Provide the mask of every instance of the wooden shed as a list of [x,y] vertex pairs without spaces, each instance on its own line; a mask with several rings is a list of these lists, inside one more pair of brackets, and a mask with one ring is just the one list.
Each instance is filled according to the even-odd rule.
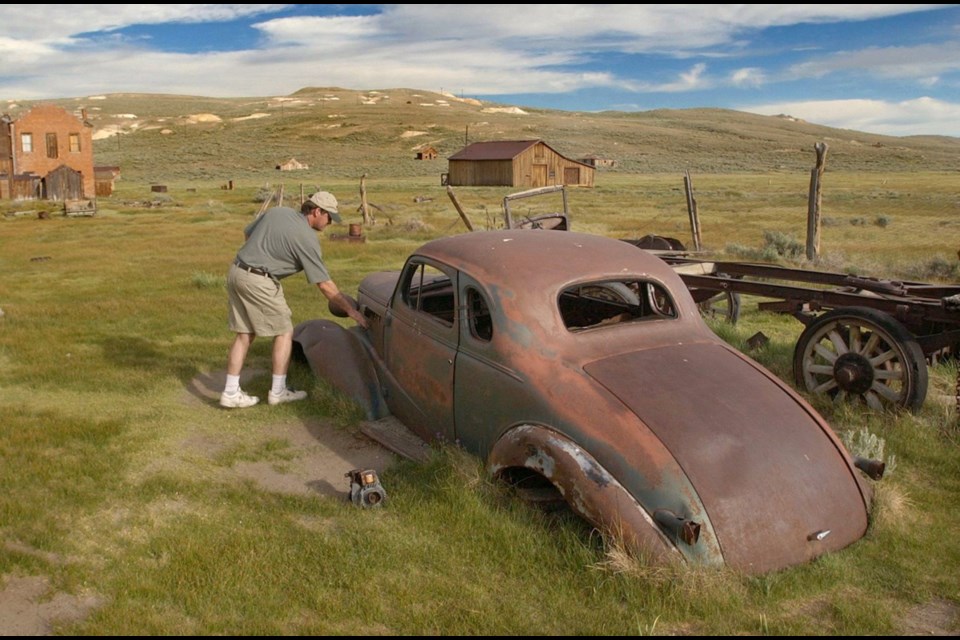
[[602,157],[595,155],[592,155],[581,158],[581,162],[597,168],[611,168],[616,166],[616,161],[612,159]]
[[453,186],[507,186],[523,188],[534,188],[557,185],[594,187],[595,168],[581,162],[563,156],[541,140],[521,140],[517,141],[494,141],[473,143],[448,158],[448,172],[444,183]]
[[431,146],[427,146],[418,151],[416,155],[415,159],[420,160],[432,160],[437,158],[439,154],[435,148]]
[[45,180],[47,198],[53,200],[74,200],[83,198],[84,194],[83,183],[84,185],[84,177],[82,173],[64,164],[48,173]]
[[96,185],[96,195],[99,197],[104,197],[112,195],[115,184],[115,180],[120,176],[120,170],[119,166],[95,166],[94,170]]

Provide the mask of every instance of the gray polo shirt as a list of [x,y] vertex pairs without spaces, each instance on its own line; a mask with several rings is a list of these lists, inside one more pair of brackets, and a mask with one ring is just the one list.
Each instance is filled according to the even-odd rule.
[[246,265],[264,270],[280,280],[303,270],[308,283],[315,284],[331,280],[322,258],[322,253],[317,233],[301,213],[288,207],[272,207],[247,226],[244,232],[248,239],[235,256]]

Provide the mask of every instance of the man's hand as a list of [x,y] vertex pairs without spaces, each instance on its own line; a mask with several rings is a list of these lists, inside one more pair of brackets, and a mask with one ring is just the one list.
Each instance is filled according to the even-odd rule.
[[366,319],[359,311],[354,300],[343,294],[332,280],[324,282],[317,283],[317,286],[330,303],[337,308],[342,311],[343,317],[349,317],[365,330],[369,327]]
[[337,297],[337,300],[348,316],[354,320],[358,325],[365,329],[369,328],[366,318],[361,314],[353,301],[340,292]]
[[356,321],[357,325],[364,329],[368,329],[369,327],[367,320],[363,315],[358,312],[355,312],[355,316],[350,316]]

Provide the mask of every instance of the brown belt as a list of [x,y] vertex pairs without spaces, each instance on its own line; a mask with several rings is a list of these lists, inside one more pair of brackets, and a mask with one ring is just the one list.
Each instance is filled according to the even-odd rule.
[[272,278],[270,273],[262,269],[250,266],[238,259],[236,259],[234,263],[239,268],[256,275]]

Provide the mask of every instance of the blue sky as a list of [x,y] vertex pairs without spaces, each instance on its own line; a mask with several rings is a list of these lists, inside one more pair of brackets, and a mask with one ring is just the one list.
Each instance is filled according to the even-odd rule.
[[784,114],[822,125],[890,135],[938,134],[960,137],[960,5],[577,5],[302,5],[298,4],[58,5],[0,4],[0,113],[10,101],[78,97],[124,92],[230,97],[285,96],[307,86],[370,90],[401,88],[435,91],[524,107],[588,111],[717,107],[770,115]]

